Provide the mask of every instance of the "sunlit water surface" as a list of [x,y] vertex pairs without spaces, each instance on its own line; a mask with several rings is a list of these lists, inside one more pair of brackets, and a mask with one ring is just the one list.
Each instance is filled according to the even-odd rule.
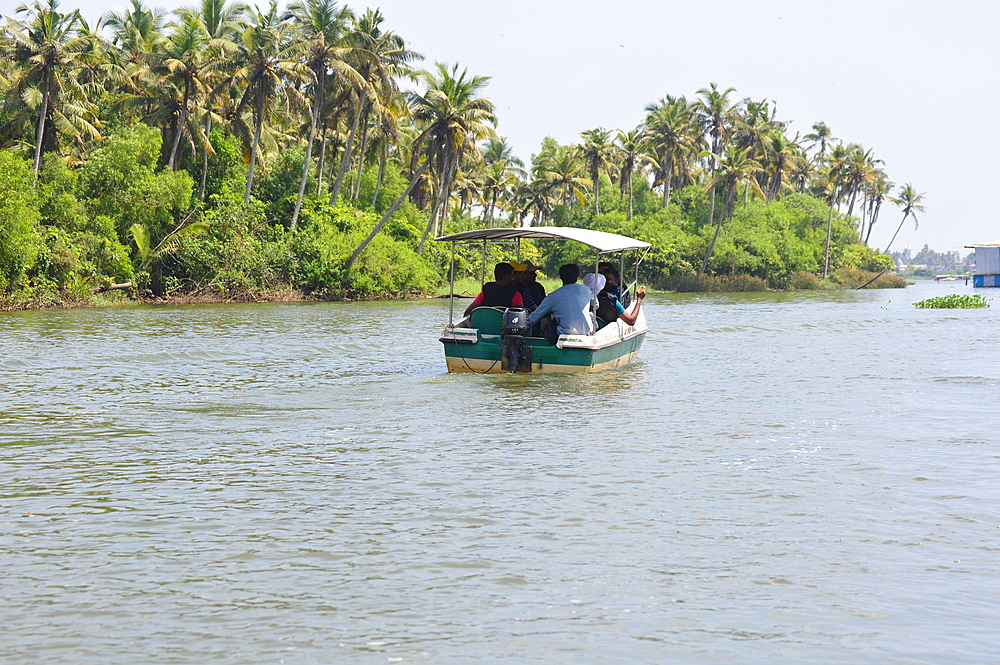
[[1,314],[0,324],[0,659],[8,663],[984,663],[1000,661],[1000,300],[987,310],[917,310],[913,300],[972,289],[961,284],[920,283],[903,291],[654,295],[647,300],[650,331],[636,365],[593,375],[446,375],[438,335],[448,316],[445,302],[159,307]]

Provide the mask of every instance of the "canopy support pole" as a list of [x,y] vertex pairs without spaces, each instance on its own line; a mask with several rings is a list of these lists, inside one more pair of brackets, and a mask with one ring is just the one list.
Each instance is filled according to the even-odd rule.
[[455,295],[455,262],[456,242],[452,240],[451,247],[450,270],[450,283],[449,306],[449,326],[453,324],[454,299]]

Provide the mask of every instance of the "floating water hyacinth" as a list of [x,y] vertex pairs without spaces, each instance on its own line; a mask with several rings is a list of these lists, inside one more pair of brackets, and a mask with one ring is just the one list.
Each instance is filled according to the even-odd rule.
[[953,294],[945,296],[934,297],[913,303],[916,308],[945,308],[949,309],[966,308],[982,308],[989,307],[987,299],[980,295],[966,295]]

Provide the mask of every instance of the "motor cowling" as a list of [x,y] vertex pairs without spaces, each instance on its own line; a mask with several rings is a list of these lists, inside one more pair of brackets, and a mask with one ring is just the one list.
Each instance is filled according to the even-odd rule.
[[516,335],[525,337],[530,335],[531,327],[528,321],[528,312],[523,308],[517,307],[513,307],[505,310],[502,321],[501,330],[501,335],[505,337],[511,335]]
[[501,326],[501,337],[503,341],[502,352],[502,364],[511,374],[518,371],[531,372],[531,347],[524,343],[524,338],[530,335],[531,327],[528,321],[528,313],[523,307],[513,307],[505,310]]

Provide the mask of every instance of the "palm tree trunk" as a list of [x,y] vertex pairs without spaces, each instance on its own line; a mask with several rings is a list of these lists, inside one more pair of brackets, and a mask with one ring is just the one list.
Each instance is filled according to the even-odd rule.
[[323,175],[324,177],[325,156],[327,143],[326,128],[326,119],[324,119],[320,129],[320,133],[321,137],[320,142],[320,153],[317,168],[316,181],[317,179],[317,195],[321,194],[323,185],[325,181]]
[[900,223],[886,247],[881,253],[888,254],[889,249],[902,227],[910,213],[906,210],[902,219]]
[[[699,277],[703,275],[707,267],[709,261],[714,250],[715,245],[721,229],[721,216],[718,223],[716,226],[715,232],[699,270],[698,275]],[[713,187],[711,191],[710,216],[709,222],[712,223],[715,215],[715,188]]]
[[330,205],[336,204],[343,181],[346,172],[350,167],[354,142],[359,124],[362,108],[361,100],[359,99],[358,105],[354,117],[343,155],[342,156],[338,175],[331,192]]
[[[206,190],[208,164],[209,154],[207,149],[203,152],[202,161],[202,168],[199,189],[199,200],[204,201]],[[209,113],[206,123],[206,139],[210,142],[211,127],[212,125],[211,111],[209,107],[208,113]]]
[[36,142],[34,160],[34,176],[33,185],[37,180],[41,165],[42,155],[42,148],[46,116],[47,114],[49,102],[49,73],[47,70],[44,79],[44,89],[43,98],[39,113],[39,119],[36,132]]
[[630,173],[628,184],[629,205],[628,220],[631,221],[633,217],[633,204],[634,200],[633,183],[633,177]]
[[304,163],[295,205],[292,218],[290,222],[290,229],[293,230],[296,228],[308,179],[311,162],[312,149],[315,138],[317,123],[321,110],[321,106],[323,98],[323,86],[325,77],[321,71],[318,78],[314,107],[310,124],[310,128],[307,143]]
[[263,109],[261,104],[260,112],[255,119],[255,131],[252,146],[244,199],[244,206],[248,206],[256,163],[257,153],[259,143],[262,130],[263,120]]
[[184,129],[186,127],[189,89],[189,83],[185,80],[185,88],[182,102],[182,106],[172,144],[170,156],[168,161],[171,171],[177,171],[177,152]]
[[665,210],[668,206],[671,195],[672,175],[674,158],[672,153],[668,158],[665,170],[665,175],[663,201],[663,207]]
[[413,176],[408,186],[386,212],[370,233],[361,243],[352,254],[345,265],[345,271],[349,270],[360,254],[371,241],[385,225],[406,199],[423,175],[431,160],[425,160],[424,162]]
[[833,205],[831,203],[828,217],[827,234],[825,246],[825,252],[824,267],[823,280],[827,279],[829,272],[829,258],[832,228]]
[[370,119],[367,107],[364,112],[364,118],[361,143],[359,152],[360,156],[357,173],[352,196],[352,200],[357,200],[360,195],[361,182],[364,168],[365,162],[370,124]]
[[377,204],[378,198],[383,181],[387,157],[386,154],[386,148],[384,144],[380,153],[379,165],[379,169],[372,200],[373,209]]

